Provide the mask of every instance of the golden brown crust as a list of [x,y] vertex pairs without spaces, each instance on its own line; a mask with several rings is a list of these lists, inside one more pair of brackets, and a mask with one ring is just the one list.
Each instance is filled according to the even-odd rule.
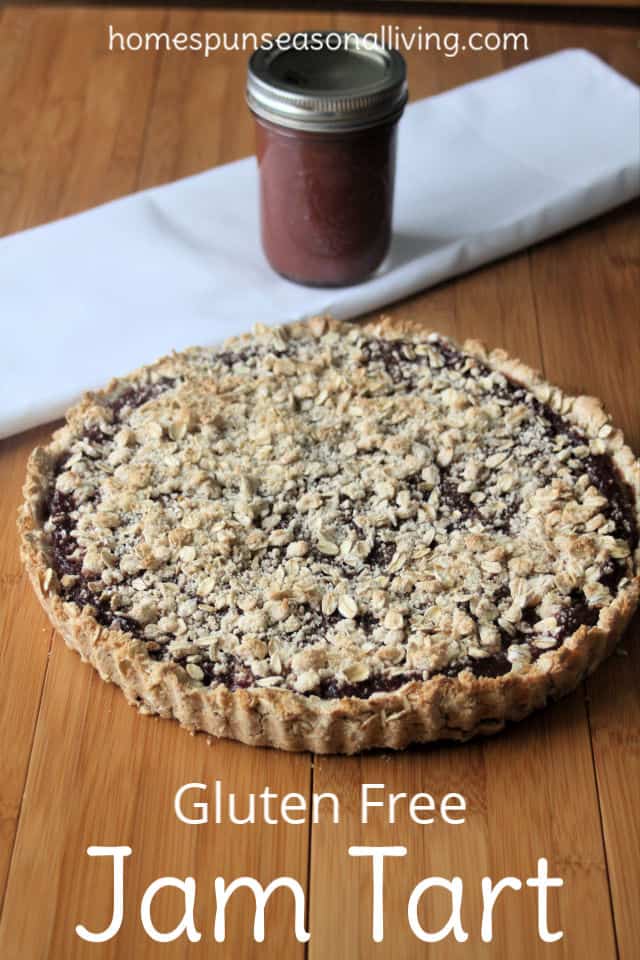
[[[99,394],[88,394],[70,413],[67,425],[55,433],[49,446],[35,449],[29,461],[19,522],[23,559],[38,596],[53,623],[68,644],[97,669],[102,679],[119,684],[129,702],[144,712],[173,717],[190,730],[236,739],[247,744],[326,753],[355,753],[378,746],[399,749],[411,743],[447,738],[457,740],[500,731],[507,721],[518,720],[551,700],[568,693],[612,651],[636,608],[640,586],[639,576],[625,582],[612,603],[602,609],[596,626],[582,626],[557,649],[544,652],[528,670],[495,677],[476,677],[466,670],[454,677],[439,674],[426,681],[412,681],[395,691],[377,693],[365,700],[352,697],[325,699],[314,695],[306,696],[289,689],[254,688],[231,691],[222,685],[208,687],[192,684],[181,666],[171,661],[156,662],[149,657],[145,643],[116,630],[103,627],[85,610],[61,599],[52,582],[50,552],[43,526],[43,510],[56,466],[67,446],[75,426],[89,416],[97,397],[136,380],[137,373],[113,382]],[[528,367],[497,349],[488,353],[477,341],[466,341],[464,349],[520,383],[594,439],[603,453],[609,454],[635,497],[636,518],[640,513],[640,466],[619,430],[612,429],[599,401],[586,397],[567,397]],[[402,332],[391,320],[368,325],[367,331],[392,339]],[[165,358],[153,366],[161,371],[171,358]],[[349,329],[330,320],[331,329]],[[635,567],[637,571],[640,559],[636,550]]]

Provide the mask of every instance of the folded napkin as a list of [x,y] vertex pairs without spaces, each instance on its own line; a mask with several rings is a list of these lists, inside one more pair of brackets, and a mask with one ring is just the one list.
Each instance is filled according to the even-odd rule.
[[251,158],[124,198],[72,217],[0,240],[0,322],[2,329],[0,368],[0,437],[59,416],[80,393],[175,348],[212,343],[250,328],[254,322],[278,323],[326,311],[344,319],[372,310],[488,261],[524,247],[627,201],[640,191],[639,88],[585,51],[568,50],[412,104],[400,124],[394,239],[388,262],[370,281],[345,289],[309,289],[284,281],[269,269],[259,243],[256,158]]

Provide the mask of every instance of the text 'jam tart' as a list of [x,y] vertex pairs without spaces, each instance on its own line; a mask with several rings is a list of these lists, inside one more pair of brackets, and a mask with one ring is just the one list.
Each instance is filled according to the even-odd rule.
[[388,323],[362,328],[317,318],[307,324],[256,332],[217,349],[194,349],[170,356],[83,398],[48,445],[32,453],[20,518],[24,559],[41,601],[64,639],[143,711],[174,717],[190,729],[283,749],[345,752],[492,732],[571,689],[611,651],[637,604],[640,466],[595,399],[566,397],[521,363],[469,341],[463,350],[439,335],[400,334]]

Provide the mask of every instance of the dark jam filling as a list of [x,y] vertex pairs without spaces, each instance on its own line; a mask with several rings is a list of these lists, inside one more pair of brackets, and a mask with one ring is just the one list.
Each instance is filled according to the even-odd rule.
[[[176,386],[177,382],[174,378],[163,377],[152,383],[144,383],[132,385],[107,404],[110,415],[111,424],[92,424],[86,427],[81,437],[92,446],[97,447],[112,439],[114,431],[122,422],[126,411],[130,411],[161,395],[170,389]],[[58,471],[63,469],[65,461],[63,460],[58,467]]]
[[441,470],[439,483],[441,503],[447,506],[450,512],[456,516],[457,522],[451,525],[456,526],[468,520],[476,520],[479,516],[479,512],[476,506],[471,499],[468,493],[460,491],[454,479],[452,479],[446,470]]
[[570,604],[559,612],[556,617],[560,630],[559,634],[563,639],[573,634],[581,625],[593,626],[598,622],[599,609],[587,603],[584,593],[580,590],[573,590],[570,595]]
[[82,574],[82,559],[78,545],[72,535],[73,523],[72,514],[76,506],[72,496],[55,489],[48,505],[47,513],[53,524],[52,542],[53,550],[53,567],[59,578],[66,576],[74,579],[61,590],[64,600],[76,603],[81,608],[88,606],[95,608],[95,618],[100,625],[116,628],[138,637],[139,626],[136,622],[126,617],[115,614],[108,605],[93,592],[92,583],[99,589],[100,581],[92,581]]
[[[98,624],[119,629],[139,639],[145,639],[138,623],[113,611],[108,604],[98,598],[102,581],[89,579],[82,572],[82,554],[72,534],[76,506],[73,497],[54,489],[46,506],[46,517],[52,521],[53,566],[59,578],[71,578],[61,589],[63,598],[81,607],[91,606]],[[615,525],[614,536],[629,543],[633,553],[639,540],[631,493],[609,456],[592,454],[581,461],[591,482],[608,502],[602,512]],[[375,364],[383,368],[394,386],[415,389],[415,367],[429,362],[427,357],[416,354],[410,341],[369,339],[361,349],[361,363],[367,367]],[[426,679],[422,672],[408,671],[391,675],[374,675],[358,683],[342,682],[335,678],[322,679],[320,689],[311,692],[325,699],[352,697],[365,699],[376,693],[395,691],[408,682]],[[493,389],[495,395],[513,404],[526,403],[545,424],[547,437],[565,436],[573,447],[584,444],[587,438],[556,412],[530,395],[521,385],[507,379]],[[257,679],[249,668],[238,658],[224,652],[215,662],[205,657],[198,660],[205,686],[222,684],[231,691],[252,687]],[[487,657],[461,661],[429,674],[453,677],[467,669],[477,677],[498,677],[512,670],[506,651],[511,643],[530,641],[530,634],[512,636],[501,630],[502,650]],[[444,468],[440,476],[440,500],[451,516],[446,532],[480,518],[478,509],[467,494],[459,490],[454,477]],[[589,605],[582,590],[573,590],[568,603],[557,615],[556,649],[581,626],[596,625],[600,609]],[[110,404],[115,423],[122,422],[124,410],[133,410],[175,386],[176,380],[162,377],[157,382],[129,387]],[[489,375],[493,371],[486,365],[463,354],[443,340],[429,343],[439,354],[444,367],[457,370],[464,377]],[[217,360],[230,370],[238,363],[250,364],[264,355],[264,350],[251,346],[239,351],[217,353]],[[364,564],[387,568],[396,547],[377,536]],[[627,571],[624,562],[611,559],[604,566],[599,580],[614,594]],[[327,616],[317,612],[310,615],[312,630],[306,641],[311,642],[341,619],[338,613]],[[99,426],[90,426],[83,436],[93,445],[102,445],[110,436]],[[511,503],[493,525],[494,529],[507,529],[520,504]],[[146,640],[151,659],[163,660],[169,657],[166,645]],[[378,624],[369,613],[358,617],[359,626],[368,636]],[[340,504],[344,519],[358,532],[349,500]],[[356,576],[356,571],[345,566],[339,559],[316,556],[321,563],[341,563],[346,576]],[[509,596],[508,586],[502,585],[493,594],[496,604]],[[523,619],[532,627],[538,618],[534,609],[524,612]],[[415,490],[419,485],[418,475],[406,478],[407,488]],[[291,516],[283,516],[278,526],[284,528],[290,525]],[[544,652],[530,645],[533,661]],[[286,350],[271,350],[275,356],[292,355]],[[174,658],[176,663],[186,666],[187,657]]]
[[343,683],[334,678],[328,678],[321,681],[320,688],[313,693],[323,699],[335,699],[343,697],[353,697],[365,700],[375,693],[395,691],[407,683],[414,680],[422,681],[422,674],[418,672],[408,672],[400,674],[380,677],[374,676],[356,683]]
[[128,409],[134,409],[163,394],[176,385],[176,379],[163,377],[154,382],[133,385],[117,396],[110,406],[116,421],[121,420],[123,410]]
[[[256,678],[250,668],[238,658],[225,652],[215,664],[212,660],[197,661],[204,674],[204,678],[201,682],[206,686],[221,684],[228,688],[232,692],[237,690],[249,688],[255,684]],[[165,651],[161,648],[151,654],[154,659],[162,660]],[[175,658],[175,662],[185,667],[187,663],[187,657]]]

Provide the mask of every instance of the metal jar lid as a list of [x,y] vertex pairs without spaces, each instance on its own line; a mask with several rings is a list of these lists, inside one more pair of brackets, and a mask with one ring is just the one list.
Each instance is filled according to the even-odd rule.
[[247,103],[254,114],[275,124],[295,129],[316,132],[348,131],[372,126],[397,118],[407,102],[406,66],[403,57],[396,51],[387,49],[369,36],[347,33],[314,31],[275,38],[269,45],[258,48],[249,61],[247,88]]

